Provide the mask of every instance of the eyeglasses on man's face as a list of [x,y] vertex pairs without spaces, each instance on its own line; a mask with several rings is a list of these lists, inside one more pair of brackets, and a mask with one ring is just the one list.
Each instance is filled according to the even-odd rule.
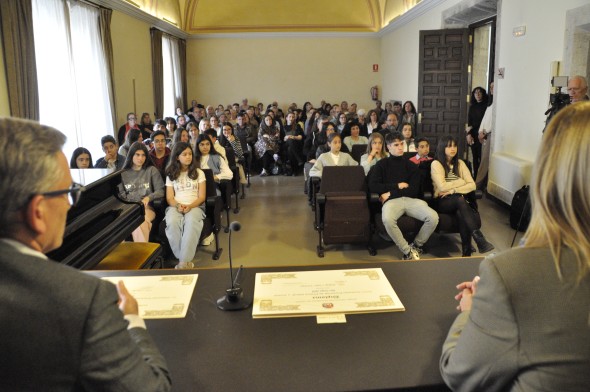
[[69,202],[72,207],[76,205],[80,198],[82,192],[85,188],[80,184],[72,183],[72,185],[67,189],[58,190],[47,192],[35,194],[31,195],[31,198],[36,195],[39,195],[47,198],[60,196],[66,194],[68,195]]

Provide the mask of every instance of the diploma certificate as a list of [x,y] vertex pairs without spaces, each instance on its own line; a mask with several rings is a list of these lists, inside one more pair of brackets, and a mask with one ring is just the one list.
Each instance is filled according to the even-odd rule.
[[404,311],[405,309],[381,268],[364,269],[290,272],[274,273],[257,273],[256,277],[253,307],[253,318],[307,316],[329,313],[359,313],[397,311]]
[[134,296],[138,303],[139,307],[139,315],[145,319],[185,318],[198,276],[197,274],[188,274],[186,275],[169,275],[137,276],[133,277],[125,276],[111,276],[101,278],[115,284],[119,281],[123,281],[129,292]]

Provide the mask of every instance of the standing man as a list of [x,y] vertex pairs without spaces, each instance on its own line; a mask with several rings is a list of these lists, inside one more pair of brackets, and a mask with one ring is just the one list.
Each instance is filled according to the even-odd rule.
[[[404,260],[419,260],[422,252],[422,247],[437,227],[439,219],[438,214],[428,206],[424,200],[418,199],[420,187],[420,174],[418,170],[418,166],[403,157],[403,136],[398,132],[387,135],[385,139],[390,156],[379,161],[375,165],[369,178],[369,188],[371,192],[378,193],[382,204],[382,220],[388,234],[402,252]],[[398,219],[404,214],[424,222],[412,244],[408,244],[397,224]]]
[[[0,199],[4,202],[0,213],[0,319],[2,323],[2,336],[0,340],[0,381],[3,390],[24,390],[169,391],[171,384],[166,363],[145,328],[144,322],[138,315],[138,304],[120,281],[117,286],[47,259],[44,254],[62,245],[67,213],[81,191],[73,185],[67,160],[61,151],[66,139],[62,133],[52,128],[21,119],[0,118],[0,147],[4,153],[0,158]],[[32,151],[36,153],[34,160],[25,154]]]
[[576,102],[590,99],[587,94],[588,90],[588,86],[586,78],[579,75],[577,75],[570,78],[568,82],[568,95],[569,93],[571,104]]

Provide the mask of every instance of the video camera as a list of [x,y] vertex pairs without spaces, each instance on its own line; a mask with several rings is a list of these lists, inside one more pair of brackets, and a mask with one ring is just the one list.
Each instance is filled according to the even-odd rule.
[[569,104],[570,104],[570,97],[568,93],[562,93],[561,88],[568,85],[568,76],[554,76],[551,81],[552,87],[556,88],[556,92],[551,94],[550,95],[550,102],[551,106],[545,113],[546,117],[548,114],[550,119],[553,116],[560,110]]

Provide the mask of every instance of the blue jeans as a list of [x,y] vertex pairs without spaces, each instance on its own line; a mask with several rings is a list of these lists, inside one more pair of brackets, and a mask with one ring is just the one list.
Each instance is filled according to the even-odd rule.
[[203,221],[205,217],[205,213],[202,209],[198,207],[191,209],[188,213],[184,214],[180,213],[175,207],[168,207],[165,214],[166,224],[166,235],[173,253],[181,262],[193,261],[196,252],[203,226]]
[[424,222],[414,241],[414,245],[421,246],[427,241],[438,225],[439,217],[435,210],[429,207],[425,201],[418,199],[406,197],[402,197],[389,200],[382,206],[382,220],[387,232],[404,255],[408,254],[410,250],[410,246],[405,239],[397,224],[398,219],[404,214]]

